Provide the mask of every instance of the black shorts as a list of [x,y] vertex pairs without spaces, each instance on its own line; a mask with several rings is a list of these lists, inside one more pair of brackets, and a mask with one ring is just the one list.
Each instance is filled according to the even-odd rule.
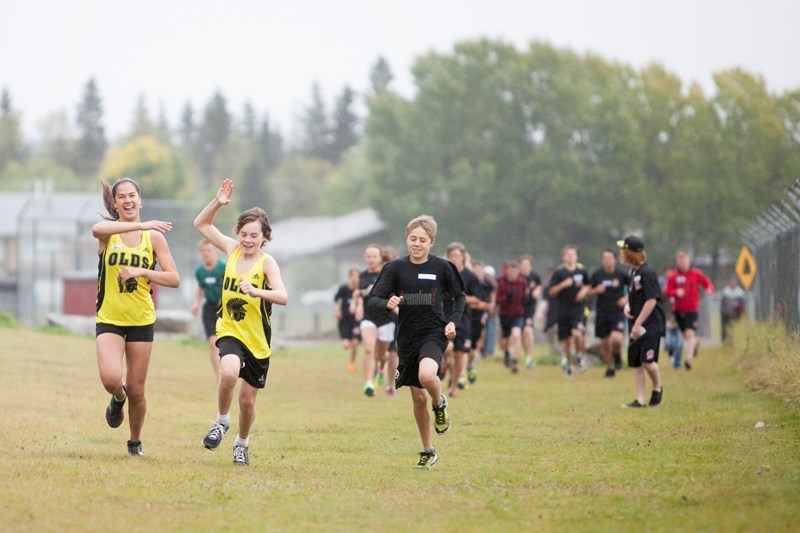
[[503,338],[506,338],[510,336],[513,328],[518,328],[522,329],[524,325],[525,317],[523,316],[500,316],[500,324]]
[[[470,333],[470,338],[472,343],[472,347],[475,348],[477,345],[483,332],[484,326],[482,322],[481,318],[473,318],[471,322]],[[481,317],[484,315],[481,313]]]
[[635,340],[632,339],[628,347],[628,366],[634,368],[640,367],[644,363],[658,363],[661,337],[660,334],[655,334],[648,331],[641,337]]
[[266,380],[271,358],[260,359],[256,359],[248,348],[239,339],[232,337],[223,337],[216,340],[216,345],[219,349],[220,357],[232,354],[237,356],[240,360],[240,366],[239,377],[255,388],[261,389],[265,387]]
[[453,342],[454,350],[460,352],[466,352],[470,351],[472,347],[471,336],[471,327],[468,322],[465,326],[462,322],[462,325],[456,327],[456,336]]
[[558,340],[565,340],[572,336],[572,331],[577,330],[583,333],[585,332],[586,320],[584,313],[580,312],[562,316],[559,316],[558,321]]
[[681,332],[685,331],[688,329],[697,330],[698,316],[698,312],[674,312],[675,319]]
[[338,323],[338,328],[340,339],[345,340],[360,340],[360,331],[359,324],[354,320],[339,320]]
[[203,306],[202,311],[202,320],[206,338],[209,338],[216,335],[216,323],[218,316],[218,312],[221,306],[221,302],[212,302],[206,301]]
[[625,329],[625,320],[624,315],[620,314],[615,314],[597,315],[595,321],[595,336],[602,339],[608,337],[611,333],[616,332],[624,333]]
[[142,326],[120,326],[104,323],[96,323],[96,337],[104,333],[111,333],[116,334],[124,338],[126,342],[153,342],[154,338],[154,324]]
[[447,345],[447,340],[442,333],[437,335],[429,335],[425,337],[419,342],[415,342],[409,346],[399,349],[398,356],[398,366],[395,378],[395,387],[410,386],[422,388],[419,378],[419,363],[422,358],[431,358],[436,362],[439,368],[441,367],[442,355],[446,349]]

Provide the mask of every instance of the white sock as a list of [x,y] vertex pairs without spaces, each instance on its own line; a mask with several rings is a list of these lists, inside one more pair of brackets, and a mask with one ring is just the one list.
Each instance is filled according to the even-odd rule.
[[218,414],[217,419],[217,423],[218,423],[224,426],[229,427],[230,425],[230,416],[229,414],[221,415],[223,414]]
[[237,436],[234,444],[235,446],[239,446],[248,447],[249,445],[249,437],[245,439],[242,439],[238,434]]

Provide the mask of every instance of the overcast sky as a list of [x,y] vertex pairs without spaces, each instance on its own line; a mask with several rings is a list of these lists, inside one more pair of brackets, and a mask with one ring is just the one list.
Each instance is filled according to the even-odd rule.
[[14,108],[22,113],[25,136],[38,137],[37,122],[54,111],[66,110],[72,118],[87,79],[95,76],[104,103],[106,131],[112,140],[127,131],[138,96],[143,94],[154,118],[162,104],[173,127],[187,101],[200,110],[218,88],[228,100],[230,110],[239,116],[244,102],[250,100],[259,113],[268,112],[286,136],[293,136],[293,123],[308,103],[312,81],[320,82],[329,106],[345,84],[360,92],[368,88],[368,72],[380,54],[387,58],[396,77],[392,87],[409,98],[415,91],[409,69],[417,56],[431,50],[449,52],[457,41],[486,37],[505,40],[523,50],[532,39],[584,53],[588,51],[638,67],[655,60],[687,81],[697,81],[710,93],[712,73],[736,66],[763,76],[772,92],[800,89],[800,28],[800,2],[796,0],[351,0],[224,1],[188,0],[141,0],[134,2],[74,0],[4,0],[0,16],[0,86],[10,89]]

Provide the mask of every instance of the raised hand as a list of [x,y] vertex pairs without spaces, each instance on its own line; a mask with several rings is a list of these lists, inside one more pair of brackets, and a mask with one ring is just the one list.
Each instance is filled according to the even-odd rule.
[[172,222],[154,220],[143,222],[143,229],[148,230],[156,230],[162,233],[165,233],[172,230]]
[[225,179],[217,192],[216,197],[217,202],[221,205],[226,205],[230,203],[234,187],[233,181],[229,179]]

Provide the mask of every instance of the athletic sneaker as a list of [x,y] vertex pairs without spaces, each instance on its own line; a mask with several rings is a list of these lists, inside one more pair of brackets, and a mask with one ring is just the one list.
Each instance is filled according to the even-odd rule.
[[577,365],[579,369],[580,372],[582,373],[586,372],[587,368],[587,360],[585,356],[577,356]]
[[505,352],[504,350],[504,364],[506,367],[510,367],[511,358],[510,353],[507,349]]
[[351,362],[349,362],[347,366],[347,371],[350,373],[355,373],[356,369],[356,367],[355,363]]
[[457,382],[457,388],[462,390],[466,389],[467,385],[467,381],[465,377],[460,377]]
[[684,361],[684,366],[686,370],[691,370],[692,368],[692,364],[687,360]]
[[376,378],[377,384],[378,387],[383,386],[385,378],[384,373],[380,371],[379,371],[377,375],[377,380]]
[[467,378],[470,384],[475,384],[475,383],[477,379],[477,374],[473,367],[469,367],[467,371]]
[[613,353],[615,371],[616,370],[621,370],[622,366],[622,362],[621,355],[622,354],[616,353],[614,355]]
[[447,409],[448,405],[447,400],[444,394],[441,394],[439,406],[434,405],[432,409],[434,413],[435,419],[434,427],[437,434],[444,434],[449,430],[451,423],[450,415]]
[[525,359],[525,367],[530,370],[534,368],[535,368],[535,364],[534,360],[532,356],[527,356]]
[[122,387],[125,393],[125,397],[119,402],[113,395],[109,404],[106,410],[105,417],[108,425],[113,428],[117,428],[121,425],[124,419],[124,407],[127,397],[125,384]]
[[652,407],[656,406],[660,404],[662,400],[663,390],[663,385],[660,391],[652,390],[651,397],[649,401],[648,406]]
[[566,357],[567,356],[562,356],[560,363],[561,369],[566,372],[566,371],[568,367],[568,361]]
[[516,360],[512,360],[510,366],[511,372],[515,374],[518,372],[518,361]]
[[385,391],[387,396],[391,398],[397,397],[396,396],[396,390],[394,387],[388,386],[390,387],[386,387]]
[[130,456],[139,457],[143,457],[144,455],[142,446],[141,441],[134,441],[128,440],[127,443],[128,452]]
[[627,408],[643,408],[647,406],[643,404],[641,404],[637,399],[632,402],[627,404],[624,404],[620,407]]
[[438,456],[435,451],[431,450],[432,451],[425,451],[419,452],[419,460],[417,464],[416,463],[416,468],[421,469],[429,469],[435,464],[438,459]]
[[375,389],[372,383],[373,382],[367,382],[365,383],[363,391],[366,397],[374,397],[375,395]]
[[238,445],[233,446],[233,463],[236,465],[245,466],[249,466],[249,447]]
[[215,422],[213,426],[209,429],[202,442],[204,447],[210,450],[216,449],[220,444],[228,430],[230,426],[223,425],[217,422]]
[[605,372],[605,373],[604,377],[609,378],[614,378],[616,373],[615,369],[613,368],[607,368]]

